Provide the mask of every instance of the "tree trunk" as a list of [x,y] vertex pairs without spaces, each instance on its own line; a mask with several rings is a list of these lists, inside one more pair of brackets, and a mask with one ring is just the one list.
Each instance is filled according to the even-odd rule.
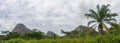
[[105,30],[108,35],[112,34],[111,33],[108,27],[103,23],[103,28],[105,29],[107,30]]
[[99,33],[102,35],[104,35],[103,28],[102,22],[101,21],[98,27]]

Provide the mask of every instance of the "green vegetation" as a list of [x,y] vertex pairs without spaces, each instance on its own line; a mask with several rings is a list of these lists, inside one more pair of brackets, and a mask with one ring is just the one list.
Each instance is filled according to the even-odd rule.
[[[93,20],[88,22],[88,26],[93,23],[97,23],[98,25],[98,29],[100,34],[102,35],[106,34],[104,32],[104,28],[106,31],[105,32],[109,35],[110,35],[110,31],[105,24],[105,23],[110,24],[117,21],[115,20],[117,19],[113,18],[119,15],[115,13],[111,13],[109,8],[107,8],[111,5],[107,4],[109,5],[102,5],[101,8],[98,4],[97,7],[97,11],[91,10],[93,9],[89,10],[91,12],[87,14],[84,15],[88,17],[88,18],[92,18]],[[93,25],[94,26],[97,24]]]
[[77,38],[58,38],[54,39],[46,38],[38,40],[39,39],[31,39],[27,40],[19,38],[12,39],[5,41],[7,40],[1,41],[0,42],[1,43],[120,43],[120,36],[113,37],[111,36],[112,37],[104,36],[97,36],[95,37],[83,37],[79,38],[81,37]]
[[[66,35],[64,36],[58,36],[58,35],[54,33],[53,35],[46,35],[42,32],[38,31],[40,32],[33,32],[24,34],[12,33],[11,32],[7,33],[7,31],[2,33],[6,33],[7,35],[0,36],[0,43],[120,43],[120,24],[116,23],[116,21],[115,17],[118,16],[116,13],[110,13],[110,9],[108,7],[111,5],[102,5],[101,8],[98,4],[97,7],[97,11],[91,10],[89,10],[90,12],[84,15],[87,16],[85,17],[92,18],[92,22],[91,20],[88,24],[88,26],[93,23],[97,23],[99,25],[96,25],[96,24],[89,27],[83,27],[88,29],[82,32],[78,31],[79,30],[74,30],[70,32],[66,32],[62,30],[60,31]],[[98,33],[97,31],[95,31],[94,27],[98,27],[98,31],[99,29]],[[111,28],[109,28],[105,25],[107,24],[111,25]]]
[[45,33],[41,32],[34,32],[32,33],[28,33],[20,36],[20,38],[27,39],[39,39],[44,38],[44,35],[43,34]]

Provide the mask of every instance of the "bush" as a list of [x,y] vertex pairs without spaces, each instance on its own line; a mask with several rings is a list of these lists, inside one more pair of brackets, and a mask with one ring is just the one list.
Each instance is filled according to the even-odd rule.
[[27,39],[40,39],[44,38],[44,37],[43,33],[39,32],[31,32],[33,33],[28,33],[20,36],[20,38]]
[[19,38],[20,34],[19,34],[15,32],[11,32],[5,36],[4,37],[3,39],[7,40],[15,38]]

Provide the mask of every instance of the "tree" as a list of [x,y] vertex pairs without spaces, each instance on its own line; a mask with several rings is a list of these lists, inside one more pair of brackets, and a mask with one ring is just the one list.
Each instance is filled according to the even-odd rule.
[[17,38],[21,35],[15,32],[8,32],[10,33],[6,35],[5,39],[8,39]]
[[71,37],[69,38],[77,37],[78,36],[80,32],[76,31],[67,32],[63,30],[60,31],[64,34],[65,34],[66,37]]
[[20,36],[20,38],[29,39],[39,39],[44,38],[44,33],[42,32],[34,32],[30,33],[27,33],[23,35]]
[[8,34],[10,32],[8,31],[1,31],[1,34]]
[[113,35],[119,35],[120,33],[120,25],[116,23],[111,23],[112,27],[109,29],[111,30]]
[[[108,8],[110,6],[108,3],[107,5],[102,5],[102,6],[97,5],[97,11],[92,9],[89,10],[89,13],[85,14],[86,17],[88,18],[91,18],[93,20],[88,22],[88,26],[90,26],[90,24],[93,24],[94,23],[94,25],[91,26],[94,26],[97,25],[98,27],[99,33],[102,35],[104,34],[104,28],[106,30],[106,33],[110,34],[110,32],[109,30],[105,24],[109,24],[113,22],[116,22],[116,19],[114,18],[119,15],[115,13],[111,13],[111,10]],[[97,24],[95,24],[96,22]],[[98,25],[97,25],[98,24]]]

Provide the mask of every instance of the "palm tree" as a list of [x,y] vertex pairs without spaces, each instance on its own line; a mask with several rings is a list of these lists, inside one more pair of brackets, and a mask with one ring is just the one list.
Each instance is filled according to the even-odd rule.
[[[110,32],[109,30],[105,24],[109,24],[113,22],[116,22],[116,19],[114,18],[119,15],[115,13],[111,13],[111,10],[108,8],[110,5],[108,4],[107,5],[102,5],[102,6],[97,5],[97,10],[93,10],[93,9],[91,9],[89,10],[89,13],[85,14],[86,17],[88,18],[92,18],[92,21],[90,21],[88,22],[88,27],[89,25],[94,23],[94,25],[91,26],[96,26],[97,25],[98,26],[98,30],[100,34],[103,35],[104,33],[103,31],[104,31],[104,28],[108,34],[110,34]],[[96,22],[97,24],[95,24]],[[98,25],[97,25],[98,24]]]

